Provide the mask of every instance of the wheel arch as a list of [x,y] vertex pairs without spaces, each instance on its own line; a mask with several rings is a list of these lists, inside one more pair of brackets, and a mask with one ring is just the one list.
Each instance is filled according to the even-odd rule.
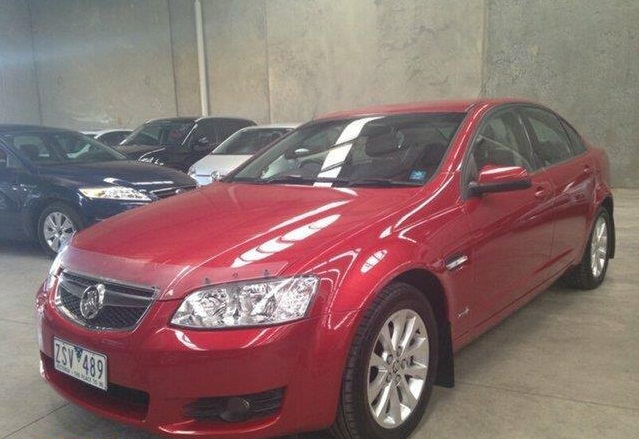
[[32,239],[38,239],[38,224],[40,216],[45,209],[50,205],[54,203],[60,203],[64,204],[79,214],[84,220],[84,216],[81,210],[69,200],[60,196],[54,194],[37,199],[29,206],[27,222],[29,222],[27,230]]
[[437,375],[435,383],[440,386],[447,387],[454,387],[454,365],[452,341],[452,333],[450,325],[448,309],[449,304],[444,286],[437,276],[430,271],[422,268],[415,268],[404,272],[395,277],[391,282],[396,281],[405,283],[413,286],[422,292],[431,305],[436,316],[439,338],[439,361]]

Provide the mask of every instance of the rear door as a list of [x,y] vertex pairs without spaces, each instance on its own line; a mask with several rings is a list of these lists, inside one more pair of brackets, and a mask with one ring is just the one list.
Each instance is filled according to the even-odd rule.
[[472,261],[477,298],[478,314],[488,316],[502,309],[532,289],[549,276],[545,269],[549,259],[553,236],[552,185],[546,172],[540,168],[534,156],[520,116],[513,105],[489,113],[480,126],[469,151],[464,168],[463,184],[466,189],[470,182],[475,180],[479,171],[485,166],[520,166],[526,168],[531,175],[532,187],[522,190],[468,197],[465,202],[465,208],[473,234]]
[[583,145],[571,142],[567,129],[572,129],[551,112],[537,107],[524,107],[522,111],[523,120],[531,139],[534,152],[539,159],[553,185],[553,207],[555,214],[555,231],[551,254],[551,261],[555,272],[562,270],[570,263],[580,260],[582,249],[589,232],[588,227],[589,210],[593,202],[595,182],[593,164]]

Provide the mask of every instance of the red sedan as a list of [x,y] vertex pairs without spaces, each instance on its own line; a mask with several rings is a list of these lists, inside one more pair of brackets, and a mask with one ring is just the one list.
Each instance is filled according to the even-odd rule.
[[510,100],[481,100],[449,103],[426,103],[372,108],[329,115],[305,124],[261,153],[219,183],[119,215],[79,233],[58,257],[36,299],[42,376],[67,399],[106,417],[167,435],[221,438],[264,438],[328,428],[336,438],[405,439],[415,429],[426,408],[434,384],[454,385],[453,353],[562,277],[576,288],[593,289],[602,283],[615,248],[609,164],[604,152],[589,145],[561,116],[537,104]]

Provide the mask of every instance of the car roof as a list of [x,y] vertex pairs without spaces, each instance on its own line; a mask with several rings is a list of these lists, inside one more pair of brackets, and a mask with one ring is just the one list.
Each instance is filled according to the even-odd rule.
[[93,130],[82,130],[81,133],[87,135],[92,135],[97,136],[109,133],[116,132],[132,132],[132,130],[127,128],[111,128],[113,129]]
[[325,119],[337,119],[375,115],[418,113],[465,113],[475,106],[482,105],[496,106],[501,104],[512,103],[529,103],[528,101],[512,98],[498,98],[496,99],[472,99],[460,100],[438,101],[427,101],[397,104],[370,106],[351,110],[334,112],[321,115],[315,118],[316,120]]
[[268,124],[252,126],[243,128],[242,131],[258,130],[263,129],[294,129],[301,125],[301,123],[275,123],[271,124]]
[[255,123],[249,119],[239,117],[227,116],[183,116],[181,117],[155,118],[147,121],[146,123],[155,122],[180,122],[191,123],[198,122],[204,120],[224,120],[243,121],[253,123]]
[[0,133],[23,132],[77,132],[77,131],[61,128],[42,126],[38,125],[20,124],[0,124]]

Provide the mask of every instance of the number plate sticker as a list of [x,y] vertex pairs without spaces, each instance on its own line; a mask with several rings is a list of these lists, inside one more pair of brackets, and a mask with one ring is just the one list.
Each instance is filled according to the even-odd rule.
[[107,390],[107,358],[106,356],[60,339],[54,338],[54,366],[56,370],[75,378],[88,384],[103,390]]

